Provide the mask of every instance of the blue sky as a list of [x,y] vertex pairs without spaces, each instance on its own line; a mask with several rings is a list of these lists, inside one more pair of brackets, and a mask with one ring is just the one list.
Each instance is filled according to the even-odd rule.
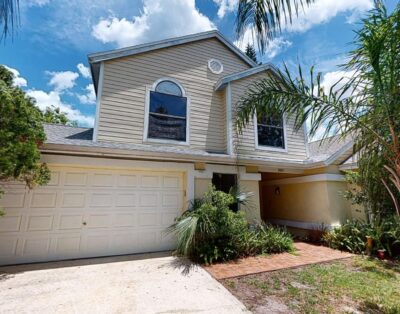
[[[50,105],[58,106],[81,125],[92,126],[95,109],[95,100],[90,77],[88,73],[87,54],[94,52],[144,43],[153,41],[217,28],[231,40],[235,42],[234,23],[237,0],[117,0],[113,1],[101,0],[27,0],[21,2],[21,24],[13,39],[8,38],[0,47],[0,62],[13,70],[16,76],[15,84],[19,85],[30,95],[36,98],[38,106],[42,109]],[[262,58],[262,62],[271,62],[279,66],[283,61],[291,65],[299,63],[305,66],[316,65],[317,70],[322,71],[327,85],[345,74],[335,66],[345,61],[345,52],[352,48],[349,44],[353,37],[353,29],[357,29],[360,18],[372,7],[372,0],[318,0],[310,7],[292,24],[284,27],[283,31],[269,46],[266,53]],[[252,39],[251,32],[247,32],[242,42],[236,44],[242,47]],[[396,0],[386,1],[388,8],[394,7]]]

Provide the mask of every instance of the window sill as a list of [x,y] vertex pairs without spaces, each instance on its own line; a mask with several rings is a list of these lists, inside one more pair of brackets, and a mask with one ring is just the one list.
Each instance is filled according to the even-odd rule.
[[145,143],[163,144],[174,145],[185,146],[189,146],[189,142],[178,141],[172,140],[162,139],[148,138],[143,141]]
[[264,151],[279,152],[284,153],[288,153],[288,150],[285,148],[278,148],[274,147],[264,146],[257,145],[256,148],[256,150]]

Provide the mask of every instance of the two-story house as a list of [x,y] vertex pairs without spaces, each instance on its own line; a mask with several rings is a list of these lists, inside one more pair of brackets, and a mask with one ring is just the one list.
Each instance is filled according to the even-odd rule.
[[6,215],[0,219],[0,264],[7,264],[158,251],[172,249],[175,241],[163,232],[187,207],[189,201],[202,195],[211,183],[221,190],[227,191],[236,184],[241,191],[252,192],[252,198],[245,210],[249,221],[265,221],[300,229],[315,229],[323,223],[327,226],[335,225],[352,214],[347,203],[339,193],[347,188],[340,170],[344,162],[351,154],[352,144],[333,141],[328,145],[309,144],[304,131],[294,132],[293,122],[285,117],[254,119],[239,136],[235,130],[234,114],[236,104],[254,82],[272,73],[269,65],[257,65],[216,30],[117,50],[90,54],[89,58],[97,99],[96,115],[94,128],[86,128],[57,125],[45,125],[48,140],[42,149],[42,157],[53,173],[48,185],[29,190],[20,183],[7,183],[1,205],[5,207]]

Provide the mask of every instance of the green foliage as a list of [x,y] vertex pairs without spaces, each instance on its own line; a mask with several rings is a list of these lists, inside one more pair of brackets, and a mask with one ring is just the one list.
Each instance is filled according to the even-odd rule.
[[47,107],[43,114],[43,122],[48,123],[59,124],[72,126],[76,126],[78,125],[77,121],[72,121],[67,117],[66,113],[62,112],[59,107],[55,107],[54,106],[50,107]]
[[246,47],[245,54],[256,63],[258,63],[257,59],[256,52],[253,46],[248,43]]
[[292,249],[292,239],[286,232],[267,226],[260,226],[253,230],[250,229],[242,211],[234,212],[230,210],[229,206],[235,202],[235,198],[231,195],[220,191],[216,191],[214,187],[210,187],[209,191],[200,199],[194,201],[191,208],[178,218],[174,224],[168,228],[167,232],[175,234],[177,238],[177,254],[186,256],[196,261],[209,264],[218,261],[224,261],[234,259],[242,256],[266,253],[286,251]]
[[277,304],[284,304],[290,309],[284,312],[316,314],[321,313],[328,314],[341,313],[400,314],[400,264],[361,257],[329,263],[321,263],[297,268],[226,279],[221,282],[250,309],[263,309],[270,305],[266,300],[273,300]]
[[12,85],[13,79],[12,73],[2,66],[0,66],[0,123],[1,127],[0,138],[0,180],[19,180],[23,181],[30,187],[39,184],[45,184],[50,178],[50,172],[45,164],[40,163],[40,153],[39,148],[45,140],[45,135],[42,124],[42,113],[35,105],[33,99],[29,97],[19,88]]
[[400,257],[400,218],[396,216],[387,216],[383,218],[375,218],[373,222],[369,223],[357,221],[348,221],[343,225],[324,235],[324,241],[331,247],[337,249],[346,250],[354,253],[361,254],[366,251],[366,237],[369,236],[373,238],[373,252],[375,252],[379,249],[385,249],[390,257]]
[[344,139],[354,138],[354,153],[358,155],[359,176],[358,181],[372,211],[381,213],[397,211],[400,216],[400,95],[399,91],[400,77],[400,8],[400,3],[389,16],[384,7],[380,6],[371,12],[356,35],[354,42],[355,50],[350,52],[348,64],[342,66],[348,77],[343,77],[330,87],[322,86],[322,75],[311,68],[307,76],[299,65],[298,73],[294,76],[286,65],[281,69],[275,69],[275,74],[269,76],[250,87],[246,95],[239,101],[236,114],[238,131],[241,132],[250,121],[254,114],[271,116],[284,113],[289,118],[294,120],[296,130],[300,130],[308,120],[310,124],[309,136],[312,137],[321,130],[325,130],[324,139],[335,134]]

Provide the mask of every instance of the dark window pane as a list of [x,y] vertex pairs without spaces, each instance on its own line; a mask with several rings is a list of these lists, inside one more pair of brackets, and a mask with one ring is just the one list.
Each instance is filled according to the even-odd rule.
[[281,128],[273,127],[269,127],[258,125],[258,144],[262,146],[268,146],[280,148],[285,148],[284,140],[284,136],[283,129]]
[[281,115],[269,116],[262,115],[261,117],[258,117],[258,124],[281,127],[283,126],[283,120]]
[[156,113],[177,116],[185,118],[186,116],[186,104],[187,100],[185,97],[181,97],[150,91],[150,113]]
[[161,93],[169,94],[171,95],[182,96],[182,91],[178,85],[171,81],[166,80],[161,82],[156,86],[155,91]]
[[169,139],[181,141],[186,141],[186,119],[176,118],[163,116],[159,116],[151,114],[149,114],[148,137],[149,138],[165,139]]

